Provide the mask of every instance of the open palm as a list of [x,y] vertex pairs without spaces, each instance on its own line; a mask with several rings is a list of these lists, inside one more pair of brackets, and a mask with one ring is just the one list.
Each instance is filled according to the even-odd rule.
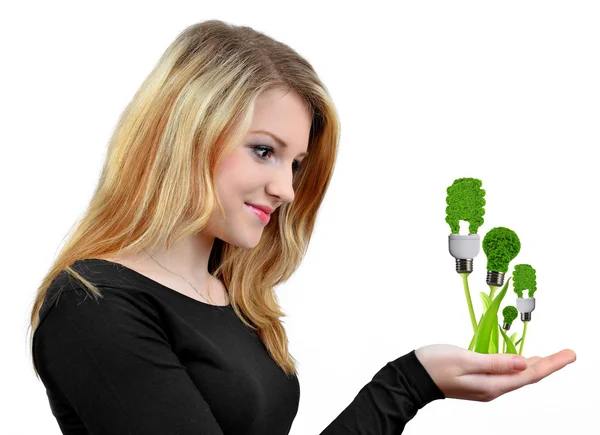
[[[527,358],[519,355],[507,354],[482,354],[470,351],[456,346],[444,344],[435,344],[422,347],[415,351],[417,357],[437,385],[447,398],[452,398],[488,402],[506,393],[536,382],[557,371],[576,360],[576,354],[568,348],[543,358],[538,356]],[[521,366],[513,367],[513,359],[521,363]]]

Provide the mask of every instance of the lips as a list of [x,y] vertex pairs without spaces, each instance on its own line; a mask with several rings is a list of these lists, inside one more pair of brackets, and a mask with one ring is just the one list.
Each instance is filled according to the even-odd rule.
[[255,214],[262,222],[266,224],[270,221],[270,214],[268,214],[264,212],[260,209],[254,206],[247,203],[245,203],[245,204],[251,212]]
[[270,215],[273,211],[274,210],[267,206],[266,206],[249,203],[245,203],[248,205],[260,210],[267,215]]

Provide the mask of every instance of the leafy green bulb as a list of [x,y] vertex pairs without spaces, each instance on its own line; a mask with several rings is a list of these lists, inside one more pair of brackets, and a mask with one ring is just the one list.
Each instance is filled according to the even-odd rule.
[[508,270],[508,265],[518,254],[521,246],[519,238],[515,232],[505,227],[496,227],[487,232],[482,242],[482,248],[487,257],[487,270],[489,271],[506,273]]
[[476,234],[478,229],[484,222],[483,216],[485,213],[484,206],[486,202],[484,198],[485,194],[485,190],[481,188],[482,184],[481,180],[474,178],[460,178],[455,180],[452,185],[447,188],[447,196],[446,201],[447,205],[446,210],[447,215],[445,220],[450,226],[452,234],[459,234],[460,229],[459,220],[469,221],[469,234]]
[[516,307],[509,305],[504,308],[502,312],[504,319],[504,323],[508,324],[510,325],[518,316],[518,311]]
[[513,280],[514,290],[517,294],[519,298],[523,298],[523,291],[528,290],[529,298],[533,298],[536,290],[536,272],[531,265],[527,264],[519,264],[515,266],[513,274]]

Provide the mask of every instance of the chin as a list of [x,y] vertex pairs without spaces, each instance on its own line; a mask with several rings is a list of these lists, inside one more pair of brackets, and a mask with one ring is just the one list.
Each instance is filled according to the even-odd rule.
[[229,238],[224,241],[234,246],[244,249],[251,249],[256,247],[260,241],[260,235],[258,238],[252,237],[245,237],[247,238],[237,237]]

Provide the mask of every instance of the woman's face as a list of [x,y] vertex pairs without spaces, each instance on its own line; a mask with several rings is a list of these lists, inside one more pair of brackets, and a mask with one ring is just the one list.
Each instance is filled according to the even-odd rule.
[[[260,95],[257,100],[250,132],[239,147],[222,161],[216,170],[216,188],[227,217],[226,223],[217,206],[208,225],[212,235],[235,246],[250,248],[258,244],[264,227],[268,224],[259,218],[247,203],[265,206],[274,210],[282,204],[293,201],[294,195],[292,184],[294,173],[306,154],[312,120],[300,97],[292,91],[288,92],[278,89],[272,89]],[[268,133],[274,134],[288,145],[284,147]]]

